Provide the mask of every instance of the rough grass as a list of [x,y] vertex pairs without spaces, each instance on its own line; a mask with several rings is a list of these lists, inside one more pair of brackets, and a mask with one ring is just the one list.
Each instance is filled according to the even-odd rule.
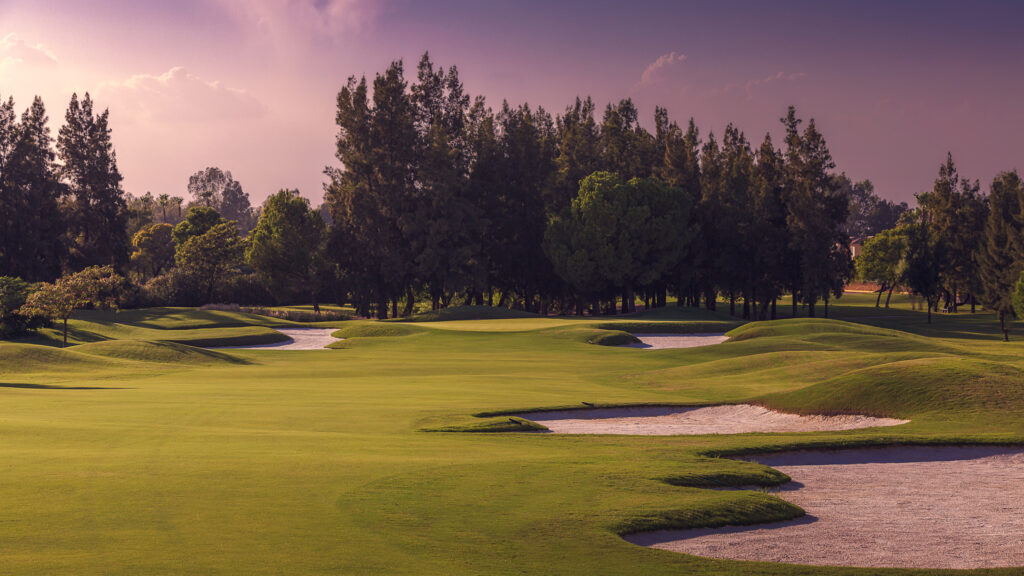
[[[796,320],[740,327],[746,337],[720,345],[652,354],[586,344],[603,323],[652,321],[703,322],[727,320],[702,310],[673,309],[620,319],[523,318],[480,320],[414,324],[350,321],[337,334],[352,344],[344,353],[232,351],[223,355],[246,359],[246,364],[213,361],[146,344],[178,337],[223,339],[251,329],[270,330],[275,319],[215,315],[179,309],[90,314],[73,322],[79,345],[63,351],[50,346],[0,343],[0,483],[5,497],[0,512],[0,572],[14,574],[541,574],[804,575],[924,574],[928,571],[877,571],[710,560],[632,546],[617,535],[634,530],[747,523],[795,517],[801,511],[768,493],[703,489],[708,486],[776,485],[785,478],[760,464],[724,459],[726,455],[803,448],[952,442],[1024,443],[1024,400],[1018,388],[1024,364],[1024,342],[1003,343],[980,328],[992,315],[938,317],[937,328],[923,329],[912,316],[907,333],[868,306],[857,323]],[[521,426],[500,413],[522,407],[648,404],[687,405],[758,401],[795,411],[875,411],[909,417],[907,426],[826,433],[653,437],[424,432],[428,429],[518,431]],[[854,304],[831,309],[855,317]],[[985,574],[1018,574],[1010,568]]]

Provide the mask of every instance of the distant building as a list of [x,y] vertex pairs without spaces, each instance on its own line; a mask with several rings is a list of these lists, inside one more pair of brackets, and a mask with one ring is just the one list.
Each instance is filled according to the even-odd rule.
[[864,237],[858,237],[851,239],[850,244],[851,255],[854,259],[859,255],[862,249],[863,243],[874,236],[866,236]]

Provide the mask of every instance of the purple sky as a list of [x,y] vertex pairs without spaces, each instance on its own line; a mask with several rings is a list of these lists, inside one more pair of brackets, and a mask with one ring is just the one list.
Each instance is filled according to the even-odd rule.
[[985,188],[998,171],[1022,167],[1024,71],[1024,2],[606,2],[343,0],[4,0],[0,1],[0,97],[14,96],[20,109],[37,93],[44,97],[56,132],[72,91],[90,91],[100,106],[110,106],[114,141],[128,192],[185,195],[188,175],[208,165],[230,170],[257,203],[281,187],[296,187],[318,204],[322,196],[323,166],[334,163],[334,97],[349,75],[374,75],[394,59],[404,58],[411,77],[418,57],[427,49],[439,65],[457,64],[469,92],[486,96],[491,104],[528,102],[558,114],[576,96],[592,95],[599,105],[628,96],[637,103],[644,123],[650,127],[655,105],[664,105],[680,124],[693,115],[705,136],[710,129],[720,135],[726,123],[735,122],[756,145],[768,129],[778,136],[778,119],[792,103],[804,118],[814,117],[828,141],[839,168],[855,180],[871,179],[880,195],[905,202],[930,185],[948,149],[964,175],[981,180]]

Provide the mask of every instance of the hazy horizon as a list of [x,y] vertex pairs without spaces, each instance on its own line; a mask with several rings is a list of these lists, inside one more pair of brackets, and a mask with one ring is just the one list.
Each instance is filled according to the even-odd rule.
[[439,66],[457,65],[469,94],[482,95],[497,109],[503,100],[542,106],[556,116],[577,96],[592,96],[601,111],[606,103],[630,96],[638,106],[643,124],[651,129],[655,104],[664,106],[678,123],[694,117],[704,137],[733,121],[756,145],[769,129],[781,144],[779,118],[792,103],[803,118],[814,118],[828,141],[838,168],[855,180],[870,179],[883,198],[913,202],[913,194],[929,187],[949,150],[965,176],[988,185],[998,171],[1020,168],[1016,134],[1024,128],[1024,113],[1017,104],[1024,80],[1016,71],[1024,53],[1024,40],[1015,28],[1024,12],[1024,5],[984,2],[962,7],[950,2],[860,3],[856,6],[795,2],[683,5],[667,2],[639,2],[625,10],[613,3],[566,2],[553,7],[539,2],[498,3],[337,0],[219,0],[174,2],[105,0],[83,3],[66,0],[8,0],[0,9],[0,98],[14,97],[20,114],[37,94],[44,98],[56,134],[72,92],[90,92],[100,108],[110,108],[114,143],[127,192],[187,196],[188,175],[211,165],[230,171],[257,204],[279,188],[297,188],[317,205],[322,197],[323,167],[334,164],[335,95],[350,75],[371,77],[397,58],[405,60],[407,81],[415,79],[415,63],[426,50]]

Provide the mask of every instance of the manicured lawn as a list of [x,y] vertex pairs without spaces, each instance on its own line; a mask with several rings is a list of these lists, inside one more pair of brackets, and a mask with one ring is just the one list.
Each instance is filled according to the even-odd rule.
[[[54,331],[31,343],[0,345],[0,574],[877,574],[878,570],[834,569],[709,560],[633,546],[616,535],[630,529],[716,525],[792,517],[799,509],[759,491],[712,491],[697,486],[775,484],[785,479],[760,465],[713,457],[720,454],[793,446],[895,442],[1024,442],[1024,341],[1000,342],[991,314],[940,315],[930,327],[901,300],[886,315],[872,307],[874,298],[846,297],[829,314],[858,322],[797,319],[737,327],[732,342],[708,348],[655,351],[613,348],[586,343],[620,322],[666,322],[667,331],[686,329],[680,322],[737,324],[720,315],[674,308],[630,319],[520,318],[423,322],[336,322],[345,340],[329,351],[206,351],[167,342],[215,342],[275,336],[271,328],[294,323],[237,313],[170,309],[85,314],[71,325],[76,347],[54,349]],[[750,402],[801,412],[858,412],[911,418],[910,425],[848,432],[677,437],[568,436],[528,433],[430,432],[499,426],[508,416],[472,416],[523,409],[595,404]]]

